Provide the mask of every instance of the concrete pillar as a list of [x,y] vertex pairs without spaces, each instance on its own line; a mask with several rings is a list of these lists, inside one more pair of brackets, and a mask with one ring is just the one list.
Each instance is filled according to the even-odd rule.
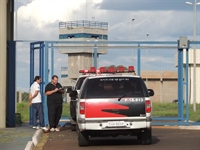
[[6,27],[7,21],[6,17],[7,15],[7,0],[0,0],[0,84],[1,82],[0,91],[0,128],[5,128],[6,126],[6,79],[6,69],[7,63],[6,59],[7,57],[6,47],[7,35],[6,36],[7,29],[7,25]]
[[22,101],[22,92],[21,91],[17,92],[19,93],[19,98],[18,96],[19,100],[18,102],[21,103]]

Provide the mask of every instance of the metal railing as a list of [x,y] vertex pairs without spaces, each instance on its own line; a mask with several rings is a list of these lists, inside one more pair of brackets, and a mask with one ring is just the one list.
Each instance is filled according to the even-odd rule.
[[59,22],[59,28],[68,28],[70,29],[76,27],[86,27],[95,28],[108,29],[108,23],[106,22],[90,21],[86,20],[80,20],[78,21],[73,21],[63,22]]

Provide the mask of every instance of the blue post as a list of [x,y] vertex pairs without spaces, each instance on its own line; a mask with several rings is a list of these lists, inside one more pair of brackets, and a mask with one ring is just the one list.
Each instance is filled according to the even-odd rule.
[[[49,60],[48,53],[48,42],[45,42],[45,67],[44,65],[45,69],[45,74],[44,83],[45,87],[49,82],[48,79],[49,81],[49,69],[48,65],[49,67],[48,62],[49,62],[48,58]],[[45,95],[43,103],[44,113],[44,121],[46,127],[49,123],[48,122],[48,115],[47,102],[47,98]]]
[[[189,101],[188,103],[189,99],[188,101],[189,94],[188,92],[189,92],[188,88],[189,89],[188,85],[189,87],[188,80],[188,74],[189,62],[188,49],[186,49],[186,121],[188,126],[189,122]],[[188,43],[189,45],[189,42]]]
[[181,118],[182,118],[181,121],[182,123],[183,119],[183,49],[178,49],[178,117]]
[[43,91],[44,77],[44,69],[43,71],[44,65],[44,44],[42,41],[40,44],[39,55],[40,53],[39,58],[39,73],[42,79],[41,86],[41,91],[40,91],[42,95],[42,99],[43,97],[43,93],[44,89]]
[[98,68],[97,67],[97,44],[95,44],[94,47],[94,67]]
[[[137,53],[137,64],[138,76],[140,76],[140,48],[138,48]],[[140,47],[140,44],[138,44],[138,47]]]
[[[6,91],[7,100],[6,107],[6,126],[9,127],[15,127],[16,123],[15,111],[17,110],[15,109],[16,103],[16,84],[15,80],[16,74],[16,42],[14,41],[7,41],[7,86],[8,84]],[[1,65],[3,65],[2,63]]]
[[40,75],[42,79],[41,86],[40,84],[41,90],[41,92],[40,90],[42,97],[42,104],[44,100],[45,95],[44,97],[44,87],[45,89],[44,84],[45,84],[44,81],[44,77],[45,79],[44,74],[44,42],[41,42],[40,45],[40,64],[39,62],[40,66],[39,68],[40,70]]
[[[30,45],[30,87],[33,82],[34,76],[34,45],[32,42]],[[29,124],[32,125],[32,106],[30,106],[29,118],[30,118]]]
[[51,48],[51,76],[55,75],[54,74],[54,50],[55,49]]

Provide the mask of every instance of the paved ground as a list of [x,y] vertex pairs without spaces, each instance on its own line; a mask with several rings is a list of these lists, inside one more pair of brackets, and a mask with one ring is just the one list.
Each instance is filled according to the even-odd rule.
[[36,130],[32,129],[28,124],[29,123],[27,123],[20,126],[14,128],[10,128],[0,129],[0,150],[24,150],[25,146],[26,146],[27,142],[32,140],[32,137]]
[[79,147],[77,141],[77,136],[76,132],[72,132],[69,128],[70,127],[65,127],[59,132],[52,132],[43,134],[43,135],[42,139],[40,143],[37,147],[36,150],[80,150],[78,149],[85,150],[114,150],[118,149],[129,150],[135,149],[140,150],[161,150],[159,149],[166,150],[200,150],[200,130],[187,130],[173,129],[153,128],[153,144],[151,145],[140,145],[138,141],[137,141],[135,137],[129,137],[107,138],[98,138],[92,139],[91,143],[90,141],[90,146],[86,147]]

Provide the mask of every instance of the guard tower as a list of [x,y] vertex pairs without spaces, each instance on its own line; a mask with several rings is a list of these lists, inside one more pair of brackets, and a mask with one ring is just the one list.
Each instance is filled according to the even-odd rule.
[[[59,22],[59,39],[69,41],[69,40],[76,41],[93,41],[97,40],[99,41],[104,40],[108,40],[108,23],[106,22],[89,21],[85,20],[84,20],[79,21]],[[68,68],[67,73],[69,74],[64,76],[68,77],[66,79],[62,78],[62,85],[64,86],[68,86],[73,85],[72,79],[77,79],[79,75],[79,70],[84,69],[88,69],[93,66],[94,66],[94,45],[89,44],[87,45],[82,45],[80,44],[77,49],[77,44],[76,46],[71,44],[72,45],[67,44],[69,45],[65,46],[64,45],[59,48],[59,52],[63,54],[68,54]],[[100,54],[107,54],[108,50],[105,47],[105,45],[101,45],[105,48],[98,48],[97,55],[97,61]],[[61,70],[61,74],[63,74],[62,72]]]

